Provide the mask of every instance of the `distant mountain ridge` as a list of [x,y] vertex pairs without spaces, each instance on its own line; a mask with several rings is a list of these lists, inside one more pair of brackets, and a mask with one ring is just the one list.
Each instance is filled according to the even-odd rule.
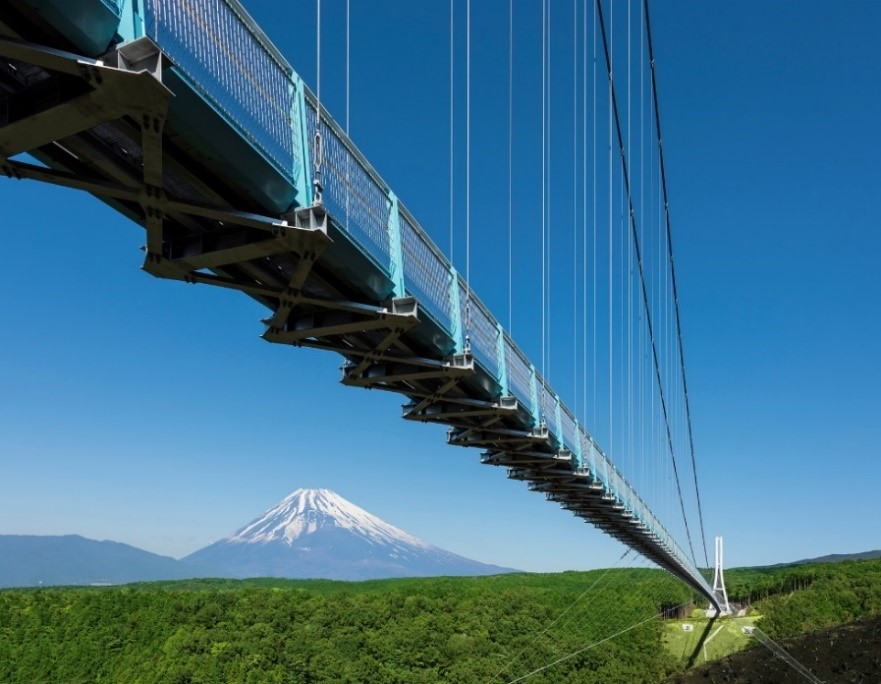
[[228,578],[271,577],[355,580],[414,576],[471,576],[517,572],[511,569],[467,559],[429,544],[378,518],[327,489],[299,489],[256,519],[227,537],[179,560],[151,553],[123,543],[88,539],[78,535],[48,536],[0,535],[0,588],[61,585],[121,584],[143,581],[188,579],[202,577]]
[[881,558],[881,550],[875,550],[871,551],[848,554],[830,554],[814,558],[806,559],[785,563],[780,563],[764,567],[772,568],[783,567],[819,563],[834,563],[853,560],[869,560]]
[[380,519],[328,489],[298,489],[254,520],[225,538],[188,556],[182,560],[214,566],[235,577],[271,576],[275,577],[356,580],[411,576],[482,575],[515,572],[511,569],[483,563],[462,557],[427,543]]
[[218,572],[205,566],[190,564],[168,557],[154,554],[120,542],[91,540],[77,535],[50,536],[0,535],[0,587],[21,587],[47,585],[121,584],[140,581],[184,579],[203,576],[220,576]]

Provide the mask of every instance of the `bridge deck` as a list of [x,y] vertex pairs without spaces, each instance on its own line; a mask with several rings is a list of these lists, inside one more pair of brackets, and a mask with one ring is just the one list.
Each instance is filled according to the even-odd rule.
[[[267,306],[265,340],[334,351],[344,356],[343,383],[402,393],[410,400],[403,413],[406,419],[447,424],[450,444],[483,449],[483,463],[506,467],[509,475],[629,545],[715,602],[708,584],[654,515],[383,181],[324,110],[318,116],[315,100],[288,64],[235,0],[146,0],[141,18],[126,0],[90,0],[93,14],[83,23],[63,0],[48,1],[54,12],[36,13],[33,0],[9,0],[0,10],[0,170],[10,177],[36,179],[89,191],[147,229],[146,270],[154,275],[242,291]],[[324,143],[323,204],[314,207],[309,147],[320,118]],[[23,162],[19,154],[28,153],[46,166]],[[463,332],[466,310],[471,320],[470,341]]]

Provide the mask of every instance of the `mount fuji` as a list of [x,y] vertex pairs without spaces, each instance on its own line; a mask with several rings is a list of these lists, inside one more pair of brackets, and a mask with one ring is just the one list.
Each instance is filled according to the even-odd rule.
[[298,489],[250,523],[228,536],[181,559],[186,562],[212,566],[233,577],[274,577],[358,580],[412,576],[469,576],[517,572],[511,569],[482,563],[462,557],[429,544],[380,519],[327,489]]

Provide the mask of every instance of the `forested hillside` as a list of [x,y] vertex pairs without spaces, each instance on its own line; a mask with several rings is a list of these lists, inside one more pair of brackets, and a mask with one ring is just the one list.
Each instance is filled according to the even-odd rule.
[[[0,682],[156,682],[165,683],[264,682],[296,684],[327,682],[484,683],[503,670],[497,681],[507,682],[574,652],[582,653],[530,678],[528,682],[611,683],[660,682],[683,665],[661,646],[662,621],[651,618],[661,605],[678,605],[692,598],[684,587],[658,570],[620,570],[577,573],[373,581],[360,583],[269,580],[198,580],[99,588],[0,591]],[[861,615],[881,614],[881,560],[772,570],[743,570],[730,573],[732,592],[739,596],[767,596],[753,603],[764,614],[761,623],[768,633],[778,636],[846,621]]]
[[[606,637],[652,615],[660,604],[688,600],[690,592],[658,570],[617,570],[602,576],[603,572],[378,581],[352,584],[323,581],[191,581],[113,588],[53,589],[0,592],[0,682],[113,682],[117,683],[252,682],[294,683],[341,682],[486,682],[523,649],[528,649],[504,674],[511,678]],[[612,682],[659,681],[677,664],[657,646],[661,623],[652,619],[643,626],[588,651],[557,668],[531,678],[530,682]],[[592,585],[593,589],[544,635],[540,632]]]
[[754,587],[752,594],[768,593],[768,597],[755,602],[755,608],[763,614],[762,629],[776,639],[835,626],[868,616],[881,615],[881,560],[847,561],[835,564],[825,563],[797,566],[771,571],[738,572],[738,581]]

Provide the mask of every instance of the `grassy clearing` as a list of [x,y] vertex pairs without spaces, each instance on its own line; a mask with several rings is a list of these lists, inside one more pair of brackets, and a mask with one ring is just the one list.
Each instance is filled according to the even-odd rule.
[[[755,624],[761,616],[756,613],[747,617],[734,619],[726,617],[713,621],[705,617],[702,610],[693,612],[691,618],[665,621],[663,643],[670,653],[685,665],[693,666],[718,659],[739,651],[751,645],[752,637],[743,633],[742,627]],[[685,631],[684,625],[692,625],[692,631]]]

